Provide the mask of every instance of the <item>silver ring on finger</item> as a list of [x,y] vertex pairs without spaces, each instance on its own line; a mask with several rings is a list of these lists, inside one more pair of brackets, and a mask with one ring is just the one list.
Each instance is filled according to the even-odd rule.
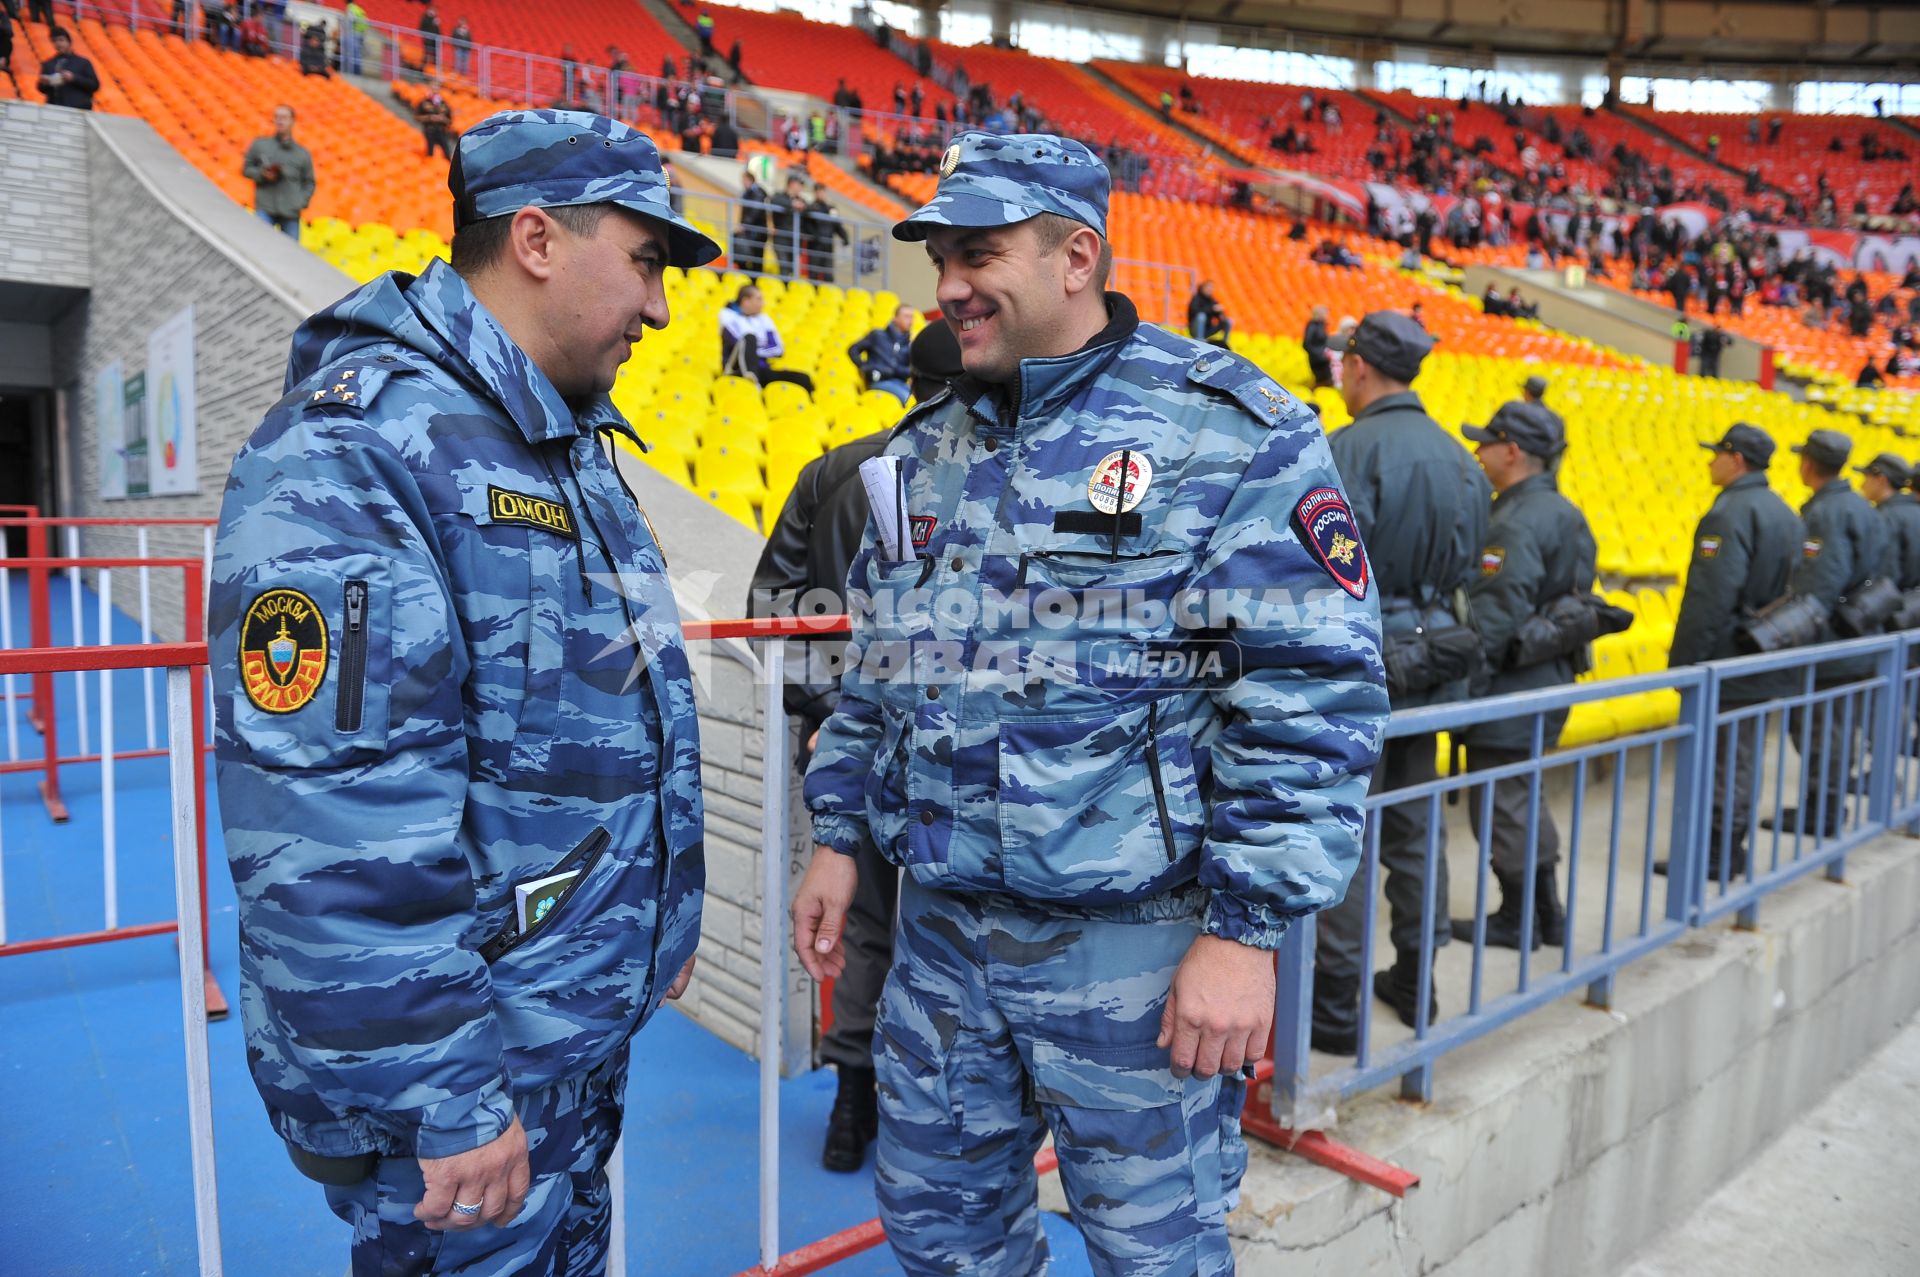
[[461,1203],[456,1200],[451,1208],[460,1215],[469,1217],[476,1216],[481,1212],[484,1203],[470,1205]]

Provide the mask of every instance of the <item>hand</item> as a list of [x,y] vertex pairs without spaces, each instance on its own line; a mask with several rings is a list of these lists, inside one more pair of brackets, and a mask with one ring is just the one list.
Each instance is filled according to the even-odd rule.
[[1234,1073],[1263,1052],[1275,1010],[1275,961],[1273,953],[1204,933],[1196,938],[1174,976],[1156,1045],[1171,1048],[1171,1068],[1176,1077],[1196,1076],[1205,1080],[1221,1073]]
[[810,753],[817,751],[819,736],[819,729],[816,728],[809,737],[807,743],[807,748]]
[[676,1000],[683,994],[690,983],[690,979],[697,961],[697,955],[689,958],[672,984],[665,995],[665,1000]]
[[817,981],[841,975],[847,963],[843,941],[845,918],[858,882],[858,866],[853,857],[818,845],[795,898],[792,910],[795,950],[807,972]]
[[[531,1185],[525,1132],[517,1116],[507,1130],[487,1145],[445,1158],[418,1158],[426,1189],[422,1201],[415,1207],[414,1216],[432,1230],[463,1230],[485,1223],[500,1225],[510,1222],[521,1210]],[[470,1216],[453,1211],[453,1203],[482,1206],[480,1213]]]

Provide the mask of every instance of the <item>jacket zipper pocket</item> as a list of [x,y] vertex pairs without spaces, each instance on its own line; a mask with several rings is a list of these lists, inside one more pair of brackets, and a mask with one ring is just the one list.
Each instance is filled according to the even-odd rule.
[[361,729],[363,714],[368,642],[366,619],[368,584],[365,580],[350,580],[345,583],[346,627],[342,642],[341,687],[337,703],[336,729],[343,734],[356,733]]
[[1157,704],[1150,703],[1147,724],[1146,754],[1154,795],[1156,811],[1168,861],[1173,863],[1177,858],[1169,816],[1161,767],[1157,727]]
[[525,932],[520,930],[510,901],[508,923],[502,931],[480,947],[479,952],[485,962],[492,963],[548,927],[586,880],[611,843],[611,835],[602,827],[596,827],[591,834],[556,864],[543,878],[575,869],[576,876],[554,900],[544,919],[535,927]]

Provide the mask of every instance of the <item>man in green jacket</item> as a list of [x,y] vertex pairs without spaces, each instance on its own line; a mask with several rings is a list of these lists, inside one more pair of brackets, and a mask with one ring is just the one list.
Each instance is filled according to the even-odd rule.
[[291,106],[282,104],[273,110],[274,134],[256,139],[248,147],[243,164],[243,175],[255,183],[255,211],[261,220],[299,241],[301,214],[313,197],[316,176],[310,152],[293,138],[295,112]]

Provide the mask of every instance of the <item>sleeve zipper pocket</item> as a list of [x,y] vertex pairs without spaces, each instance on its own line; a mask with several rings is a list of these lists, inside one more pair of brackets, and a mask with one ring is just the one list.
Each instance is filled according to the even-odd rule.
[[1162,774],[1157,726],[1157,704],[1150,703],[1147,724],[1146,755],[1154,796],[1156,811],[1169,863],[1177,859],[1173,833],[1171,828]]
[[366,619],[368,582],[357,579],[345,582],[345,628],[341,645],[341,684],[337,702],[336,729],[342,733],[357,733],[362,727],[367,660],[368,637]]
[[552,923],[583,884],[611,843],[611,835],[602,827],[596,827],[594,831],[546,873],[538,876],[546,877],[573,869],[578,875],[554,901],[544,920],[528,931],[521,932],[512,911],[510,889],[508,922],[503,930],[481,946],[479,952],[484,961],[491,964],[529,939],[551,927]]

